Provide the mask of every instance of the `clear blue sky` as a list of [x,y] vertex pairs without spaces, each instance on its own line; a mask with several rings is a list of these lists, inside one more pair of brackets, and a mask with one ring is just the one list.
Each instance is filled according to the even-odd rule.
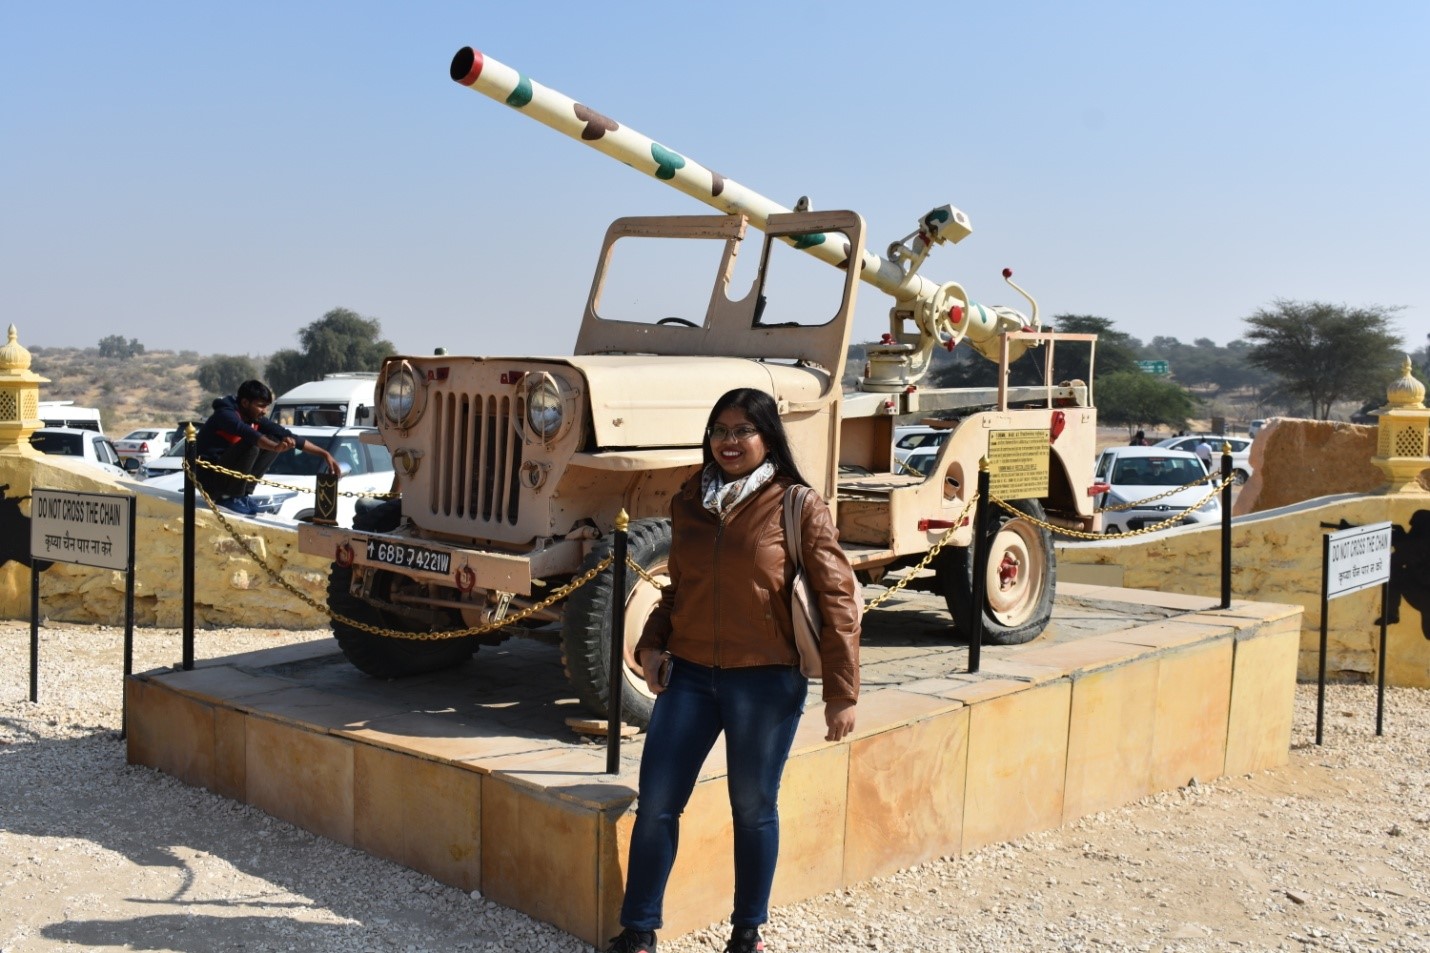
[[[297,344],[296,331],[338,305],[375,318],[403,352],[569,354],[605,226],[621,214],[703,213],[707,208],[448,80],[448,60],[468,44],[787,205],[807,193],[817,206],[862,212],[875,251],[908,233],[928,208],[951,202],[972,217],[973,236],[935,251],[923,274],[962,283],[977,300],[1020,304],[997,274],[1008,265],[1049,315],[1097,314],[1144,341],[1158,334],[1226,343],[1244,333],[1243,318],[1278,298],[1403,307],[1397,326],[1412,350],[1430,333],[1430,4],[1413,0],[1356,5],[1319,2],[910,3],[760,2],[649,4],[426,2],[14,2],[0,3],[0,325],[15,323],[26,346],[92,346],[109,333],[138,338],[146,347],[261,356]],[[873,339],[885,328],[884,296],[865,286],[855,339]]]

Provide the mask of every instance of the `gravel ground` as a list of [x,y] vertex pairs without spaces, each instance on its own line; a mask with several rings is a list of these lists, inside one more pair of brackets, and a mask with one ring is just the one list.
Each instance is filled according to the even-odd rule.
[[[1430,691],[1402,689],[1387,692],[1386,735],[1374,736],[1374,690],[1360,685],[1331,687],[1324,747],[1314,746],[1315,686],[1299,687],[1291,764],[1277,770],[1197,784],[1069,825],[773,911],[766,937],[769,952],[858,950],[1016,951],[1430,950]],[[590,951],[584,943],[506,908],[332,842],[146,768],[127,766],[119,739],[122,630],[114,626],[42,628],[40,705],[28,702],[28,623],[0,622],[0,953],[54,950],[293,951]],[[326,636],[322,633],[224,630],[198,633],[200,658]],[[179,635],[170,629],[136,632],[136,670],[170,664],[178,658]],[[663,953],[721,950],[724,931],[713,929],[661,944]]]

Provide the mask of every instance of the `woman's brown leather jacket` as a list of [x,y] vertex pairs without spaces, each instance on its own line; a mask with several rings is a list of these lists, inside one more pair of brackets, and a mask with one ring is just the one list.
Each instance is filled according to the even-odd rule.
[[[788,556],[782,522],[784,492],[790,481],[778,476],[720,519],[703,506],[699,473],[684,484],[672,502],[672,544],[668,566],[670,582],[663,590],[661,601],[648,619],[635,651],[655,648],[700,665],[728,668],[768,665],[799,665],[788,596],[795,569]],[[815,494],[807,494],[801,521],[804,569],[817,598],[822,620],[821,647],[824,700],[858,699],[859,590],[826,504]]]

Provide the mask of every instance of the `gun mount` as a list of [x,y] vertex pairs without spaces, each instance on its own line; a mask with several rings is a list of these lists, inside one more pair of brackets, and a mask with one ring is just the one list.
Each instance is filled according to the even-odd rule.
[[[963,338],[986,359],[1000,361],[1001,336],[1008,332],[1040,330],[1036,302],[1004,272],[1004,279],[1030,302],[1031,318],[1006,306],[987,306],[973,301],[959,282],[936,283],[918,273],[934,245],[959,242],[973,231],[966,213],[946,204],[923,214],[913,232],[889,246],[886,258],[864,249],[859,265],[859,278],[893,297],[888,330],[881,343],[868,348],[868,368],[860,383],[861,391],[898,392],[926,376],[934,347],[953,349]],[[548,87],[469,46],[456,52],[449,69],[453,81],[504,104],[569,137],[611,157],[725,213],[744,216],[753,226],[764,231],[770,217],[793,211],[613,119]],[[850,251],[847,243],[835,243],[820,233],[787,237],[784,241],[840,269],[849,268]],[[1037,341],[1008,340],[1008,360],[1015,360]],[[794,210],[807,211],[807,200],[801,199]]]

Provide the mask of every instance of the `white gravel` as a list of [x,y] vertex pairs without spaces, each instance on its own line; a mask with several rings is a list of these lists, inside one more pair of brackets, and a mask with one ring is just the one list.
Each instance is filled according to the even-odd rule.
[[[1314,747],[1314,686],[1300,686],[1290,765],[1274,771],[1199,784],[1038,834],[774,911],[766,935],[768,951],[1067,951],[1430,950],[1430,691],[1389,690],[1385,737],[1374,736],[1374,690],[1363,686],[1333,686],[1328,704],[1326,746]],[[119,739],[122,630],[117,627],[49,626],[42,630],[40,704],[28,702],[28,623],[0,622],[0,953],[61,950],[299,951],[588,951],[586,944],[513,911],[335,843],[145,768],[127,766]],[[225,630],[199,633],[199,658],[320,637],[326,634]],[[138,631],[136,671],[171,664],[178,659],[179,637],[172,629]],[[725,931],[715,928],[660,945],[664,953],[722,950]]]

